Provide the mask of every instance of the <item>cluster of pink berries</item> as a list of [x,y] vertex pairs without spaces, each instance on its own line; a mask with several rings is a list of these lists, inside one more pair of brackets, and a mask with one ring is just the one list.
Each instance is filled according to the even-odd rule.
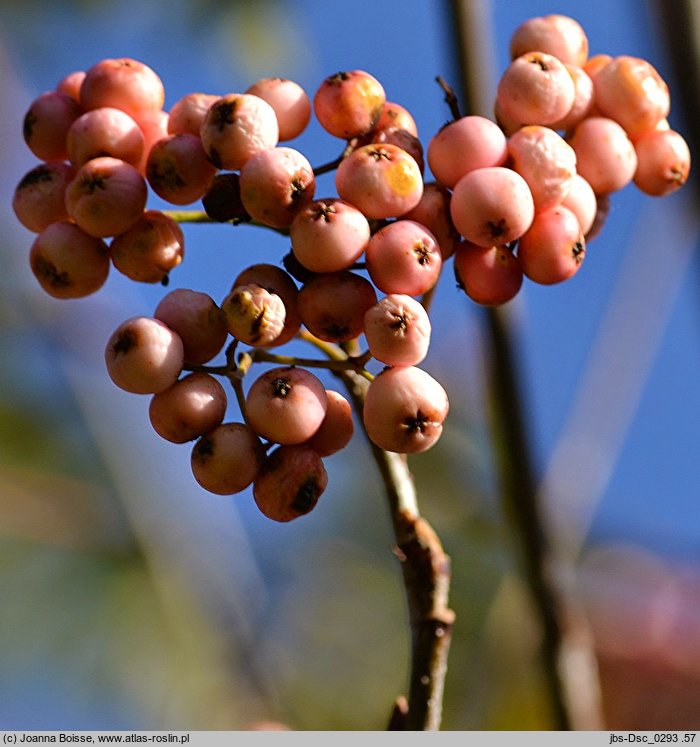
[[495,121],[477,116],[458,117],[433,137],[427,151],[428,164],[438,182],[451,190],[450,210],[453,222],[463,239],[454,258],[455,275],[468,295],[480,303],[494,305],[508,301],[519,291],[524,277],[541,284],[556,284],[576,274],[585,255],[586,238],[594,236],[611,194],[632,183],[649,196],[665,196],[685,183],[690,169],[690,153],[684,138],[669,126],[670,97],[667,85],[649,61],[630,56],[588,55],[588,40],[581,24],[566,15],[550,15],[528,19],[515,30],[510,39],[511,61],[499,79],[494,109]]
[[[690,159],[683,139],[667,126],[668,90],[650,64],[635,58],[587,58],[587,41],[578,23],[564,16],[549,16],[525,22],[512,37],[513,61],[500,80],[495,121],[479,116],[456,117],[430,140],[425,156],[411,112],[387,99],[381,83],[365,71],[340,72],[325,79],[310,98],[299,84],[283,78],[260,79],[243,93],[186,95],[165,111],[163,82],[151,68],[133,59],[104,59],[86,71],[72,73],[32,103],[24,119],[24,138],[39,163],[17,185],[13,206],[20,223],[37,234],[30,250],[30,265],[40,285],[55,298],[81,298],[103,287],[111,267],[137,282],[165,283],[184,257],[184,234],[174,212],[147,208],[149,190],[166,202],[180,207],[200,201],[210,221],[252,222],[288,235],[292,247],[281,266],[259,263],[242,269],[219,304],[205,292],[179,288],[166,293],[151,317],[131,317],[115,329],[104,350],[107,370],[114,383],[127,392],[151,395],[149,414],[154,431],[172,443],[194,442],[190,459],[195,480],[211,493],[232,495],[252,485],[255,502],[267,517],[284,522],[311,511],[328,482],[323,459],[346,447],[354,431],[351,403],[308,370],[317,362],[276,356],[273,350],[301,335],[335,354],[335,364],[369,380],[360,413],[369,439],[379,448],[404,454],[426,451],[439,439],[449,406],[444,388],[419,366],[427,356],[432,326],[422,298],[435,287],[445,262],[453,257],[458,284],[475,301],[492,306],[513,299],[525,277],[549,285],[571,276],[581,263],[600,200],[632,180],[648,194],[665,194],[686,181]],[[344,152],[334,163],[315,169],[301,152],[284,144],[304,132],[313,115],[326,132],[343,141]],[[226,421],[229,400],[216,375],[230,379],[241,413],[241,422]],[[336,195],[316,196],[316,176],[334,168]],[[275,363],[244,391],[242,383],[252,364]],[[364,367],[372,359],[385,367],[374,377]],[[225,350],[225,365],[210,365]],[[435,181],[424,179],[426,161]],[[368,350],[358,354],[360,337]]]

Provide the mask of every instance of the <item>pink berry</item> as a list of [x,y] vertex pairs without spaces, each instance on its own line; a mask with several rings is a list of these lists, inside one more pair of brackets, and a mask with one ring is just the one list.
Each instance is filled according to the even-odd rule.
[[238,171],[253,154],[277,146],[279,136],[279,129],[274,109],[260,97],[250,94],[231,93],[219,98],[209,109],[206,114],[200,130],[202,144],[208,157],[217,168]]
[[134,225],[141,217],[145,208],[148,194],[146,181],[136,168],[123,161],[109,157],[101,157],[90,160],[80,168],[66,189],[66,206],[70,215],[85,232],[100,238],[117,235],[126,231]]
[[530,188],[536,211],[547,209],[561,202],[569,191],[576,171],[576,154],[573,148],[556,132],[548,127],[539,125],[529,125],[521,128],[508,139],[508,151],[510,158],[510,166],[524,178]]
[[389,127],[381,129],[376,128],[366,135],[357,139],[357,146],[368,144],[390,144],[396,146],[407,153],[413,158],[422,174],[424,173],[425,167],[424,150],[421,141],[415,136],[408,131],[397,127]]
[[677,132],[671,129],[650,131],[639,138],[634,144],[638,162],[634,177],[634,183],[641,191],[653,196],[661,196],[669,194],[677,189],[685,183],[690,171],[691,156],[687,141]]
[[503,73],[497,87],[497,99],[500,109],[506,117],[523,124],[534,124],[549,125],[562,119],[570,111],[575,99],[575,89],[573,80],[564,63],[552,55],[537,51],[531,51],[514,59]]
[[285,147],[274,147],[257,153],[250,157],[240,170],[240,195],[244,208],[253,219],[271,227],[280,228],[289,227],[297,213],[310,203],[313,199],[315,188],[315,178],[312,166],[303,154],[293,148]]
[[25,174],[17,186],[13,195],[12,206],[18,220],[31,231],[38,233],[52,223],[69,219],[65,203],[65,190],[75,174],[75,170],[70,164],[62,162],[52,162],[38,165]]
[[238,340],[248,345],[260,347],[266,347],[274,344],[284,330],[286,312],[284,303],[279,296],[256,284],[236,286],[222,302],[221,307],[225,315],[229,333]]
[[322,340],[332,342],[344,342],[358,337],[363,332],[365,311],[377,301],[375,289],[367,279],[360,275],[346,270],[337,272],[314,275],[301,288],[297,303],[298,312],[303,324],[314,335]]
[[105,360],[109,376],[118,387],[128,392],[140,394],[153,394],[163,391],[173,385],[178,378],[183,368],[184,357],[182,341],[177,334],[159,320],[148,317],[133,317],[120,324],[109,338],[105,351]]
[[118,109],[110,107],[101,107],[84,113],[74,121],[67,133],[67,146],[69,161],[78,168],[91,159],[102,156],[110,156],[124,161],[138,168],[144,154],[145,140],[143,133],[135,121],[126,113]]
[[298,83],[288,79],[277,77],[267,77],[259,80],[252,84],[245,92],[259,96],[270,104],[274,110],[278,120],[280,141],[289,141],[301,135],[309,123],[312,112],[311,102],[307,93]]
[[114,268],[134,281],[149,283],[161,283],[167,280],[169,273],[182,262],[184,255],[184,234],[178,223],[168,215],[156,210],[146,210],[135,224],[126,231],[114,237],[110,245],[110,252]]
[[582,66],[587,60],[589,44],[585,31],[578,21],[570,17],[560,14],[549,14],[531,18],[522,23],[513,33],[510,39],[510,54],[512,60],[531,51],[541,51],[557,57],[564,63]]
[[68,132],[73,123],[84,112],[79,103],[68,94],[56,91],[49,91],[42,94],[33,101],[24,117],[23,124],[23,134],[25,142],[33,154],[42,161],[63,161],[68,159],[68,153],[66,141]]
[[585,240],[579,223],[574,213],[567,208],[559,205],[548,210],[537,213],[530,228],[519,240],[517,252],[523,273],[534,282],[547,285],[558,283],[571,277],[578,271],[585,257]]
[[505,167],[489,167],[469,172],[455,185],[450,205],[452,219],[456,228],[465,239],[481,246],[490,246],[510,243],[523,235],[530,225],[534,216],[534,202],[531,191],[523,177],[513,170]]
[[395,102],[390,102],[386,101],[383,107],[381,113],[374,126],[375,130],[391,128],[398,128],[406,131],[415,137],[418,137],[418,130],[415,120],[409,110],[405,107]]
[[44,290],[52,297],[62,299],[83,297],[94,293],[104,285],[110,270],[109,251],[105,243],[101,239],[90,236],[73,223],[65,221],[59,221],[49,225],[41,231],[35,239],[30,249],[29,262],[33,273]]
[[205,153],[199,136],[187,133],[166,136],[152,145],[148,156],[145,169],[146,177],[150,186],[157,195],[167,202],[177,205],[188,205],[201,199],[212,185],[216,172],[216,167],[210,162]]
[[187,363],[196,365],[208,362],[221,351],[228,337],[228,332],[224,313],[208,294],[190,289],[180,288],[171,291],[162,298],[155,309],[154,316],[179,335],[183,344],[184,359]]
[[336,391],[327,389],[326,394],[328,402],[326,413],[320,427],[310,439],[305,441],[303,445],[311,448],[321,457],[326,457],[338,452],[347,446],[354,434],[354,425],[352,407],[346,398]]
[[307,370],[299,367],[278,367],[268,371],[257,378],[250,387],[246,399],[246,417],[249,424],[258,435],[279,444],[298,444],[311,438],[321,425],[327,409],[327,399],[324,386],[316,376]]
[[202,125],[210,106],[220,99],[219,95],[197,92],[187,94],[178,100],[170,109],[168,123],[167,132],[172,135],[186,133],[199,136]]
[[148,157],[153,146],[159,141],[168,136],[169,113],[164,110],[154,110],[146,112],[139,116],[137,123],[143,134],[145,141],[144,152],[141,160],[138,166],[140,172],[145,175]]
[[442,434],[443,424],[449,409],[448,399],[444,389],[433,377],[423,370],[414,366],[387,368],[375,378],[367,389],[363,410],[363,419],[367,435],[374,444],[387,451],[402,453],[416,453],[425,451],[433,446]]
[[147,64],[134,59],[125,57],[114,59],[110,58],[101,60],[88,69],[80,89],[80,102],[85,111],[102,107],[113,107],[122,110],[138,121],[139,116],[147,111],[161,110],[164,102],[164,86],[159,76]]
[[583,68],[570,64],[566,64],[566,68],[571,76],[574,83],[574,101],[571,108],[563,118],[549,125],[554,130],[568,131],[572,129],[581,121],[590,114],[593,108],[594,96],[594,87],[592,79]]
[[379,81],[367,72],[360,70],[352,70],[337,73],[326,78],[317,89],[313,99],[314,112],[321,126],[332,135],[348,140],[365,134],[373,129],[382,112],[386,99],[384,88]]
[[86,74],[84,70],[76,70],[62,77],[57,84],[55,88],[56,91],[69,95],[79,103],[80,97],[80,90]]
[[387,218],[401,216],[416,206],[420,200],[423,190],[423,181],[421,171],[414,158],[405,151],[397,146],[388,143],[383,145],[371,144],[358,148],[341,161],[336,171],[335,180],[336,188],[340,198],[354,205],[369,218]]
[[253,494],[256,504],[263,515],[272,520],[280,522],[288,522],[308,513],[315,507],[320,496],[327,486],[328,476],[320,456],[311,448],[305,445],[288,445],[276,448],[267,458],[253,484]]
[[430,140],[427,151],[428,163],[436,180],[447,188],[452,188],[463,175],[478,168],[503,165],[508,155],[506,137],[501,128],[494,122],[482,116],[472,115],[462,117],[447,124]]
[[290,227],[290,236],[293,252],[296,258],[304,267],[313,272],[323,273],[339,271],[350,268],[362,255],[370,236],[370,225],[363,213],[353,206],[337,198],[327,198],[312,202],[297,213]]
[[499,306],[511,300],[518,294],[523,282],[523,274],[519,259],[508,246],[483,247],[465,241],[457,249],[453,258],[455,277],[467,296],[477,303],[486,306]]
[[366,247],[365,256],[368,273],[374,284],[385,293],[398,293],[414,296],[420,295],[431,289],[438,280],[442,265],[442,255],[436,239],[426,227],[416,221],[401,219],[388,224],[372,235]]
[[578,219],[584,236],[588,234],[592,227],[595,219],[598,207],[596,196],[591,186],[578,172],[574,177],[569,191],[562,201],[561,205],[572,210]]
[[416,365],[423,361],[427,355],[430,343],[431,327],[429,317],[423,305],[409,295],[401,294],[389,294],[367,310],[364,319],[364,331],[368,347],[374,358],[385,364],[400,366]]
[[226,412],[227,400],[223,386],[212,376],[205,373],[192,373],[177,381],[167,389],[154,395],[149,406],[149,419],[155,431],[163,438],[173,443],[181,444],[193,440],[221,425]]
[[607,194],[620,190],[632,181],[637,165],[637,158],[634,146],[621,125],[608,117],[586,117],[575,129],[567,140],[576,153],[577,165],[577,172],[589,182],[596,195]]
[[660,121],[668,116],[670,108],[670,96],[668,87],[655,68],[647,60],[627,55],[621,55],[614,58],[597,73],[594,79],[595,99],[595,106],[602,115],[618,122],[630,137],[639,135],[649,130],[653,130]]
[[266,458],[265,450],[256,434],[245,423],[228,422],[219,425],[201,437],[194,445],[191,455],[191,467],[195,481],[208,492],[219,495],[231,495],[241,492],[251,485],[258,475]]

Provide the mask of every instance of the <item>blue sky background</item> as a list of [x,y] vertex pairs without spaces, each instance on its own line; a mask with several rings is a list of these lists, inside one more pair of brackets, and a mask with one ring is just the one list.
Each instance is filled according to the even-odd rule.
[[[21,120],[31,100],[74,69],[85,69],[103,57],[132,56],[154,67],[165,83],[167,109],[188,92],[224,93],[243,90],[262,75],[281,75],[299,81],[311,95],[324,77],[342,69],[366,69],[382,82],[389,98],[412,111],[424,144],[449,116],[434,76],[457,83],[446,3],[423,0],[341,3],[304,1],[256,6],[263,19],[239,9],[226,10],[225,22],[209,23],[216,11],[193,13],[191,3],[145,0],[138,4],[104,0],[75,10],[66,3],[0,4],[0,48],[7,99],[3,111],[2,219],[6,243],[11,245],[3,294],[19,294],[33,334],[13,337],[11,351],[24,356],[26,367],[5,366],[4,379],[16,385],[18,401],[68,396],[79,411],[121,493],[141,496],[138,531],[145,538],[157,528],[164,543],[198,577],[201,543],[239,573],[245,597],[257,573],[283,586],[283,551],[295,550],[327,525],[349,521],[350,510],[333,486],[353,484],[359,499],[368,489],[357,478],[367,472],[367,453],[360,443],[328,461],[331,483],[316,520],[289,527],[270,526],[244,497],[230,502],[202,493],[189,474],[188,449],[161,442],[147,427],[147,401],[114,389],[108,382],[101,357],[107,335],[124,317],[151,312],[164,292],[160,286],[137,286],[114,273],[97,297],[63,305],[42,296],[25,263],[32,236],[14,222],[9,206],[16,181],[36,163],[21,141]],[[583,267],[572,280],[551,288],[527,283],[509,308],[520,368],[519,377],[536,472],[542,482],[554,525],[573,549],[585,541],[629,540],[695,564],[700,560],[698,425],[700,418],[700,326],[698,322],[698,212],[691,184],[663,200],[644,196],[631,186],[613,196],[610,215],[600,236],[590,243]],[[450,424],[439,448],[457,487],[464,469],[486,499],[494,493],[483,392],[487,343],[482,311],[457,291],[448,265],[433,307],[433,346],[425,365],[447,388],[452,404]],[[508,35],[527,17],[555,12],[573,15],[588,33],[591,53],[629,54],[648,58],[675,89],[651,4],[633,1],[493,1],[490,29],[494,60],[484,60],[484,72],[494,84],[507,62]],[[222,300],[239,269],[255,261],[277,262],[288,249],[280,237],[244,227],[187,226],[187,261],[171,275],[171,287],[193,287]],[[18,714],[34,713],[37,728],[55,723],[55,689],[28,678],[27,689],[0,690],[0,722],[17,723]],[[314,124],[293,143],[316,165],[335,158],[343,146]],[[113,708],[107,718],[99,707],[81,721],[86,725],[120,724]],[[450,512],[437,495],[428,503],[439,519]],[[317,196],[333,193],[332,175],[318,181]],[[672,106],[671,125],[684,133],[680,112]],[[223,573],[207,583],[229,585]],[[45,712],[30,705],[30,696],[46,706]],[[240,550],[231,558],[230,543]]]

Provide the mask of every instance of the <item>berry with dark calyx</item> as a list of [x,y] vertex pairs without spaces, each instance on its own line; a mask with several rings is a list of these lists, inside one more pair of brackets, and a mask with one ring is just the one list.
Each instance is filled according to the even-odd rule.
[[43,161],[63,161],[68,159],[67,140],[67,134],[74,121],[84,112],[79,103],[68,94],[55,91],[49,91],[40,95],[32,102],[23,119],[23,137],[31,152],[39,159]]
[[435,285],[439,277],[442,265],[442,255],[437,240],[425,226],[412,220],[401,219],[390,223],[374,233],[367,244],[365,255],[368,272],[373,283],[384,293],[399,293],[415,296],[425,293]]
[[12,202],[14,212],[19,221],[29,230],[38,233],[52,223],[70,219],[65,204],[65,193],[67,186],[75,175],[75,170],[70,164],[63,162],[41,163],[26,173],[15,189]]
[[260,440],[247,424],[235,422],[227,422],[219,425],[200,437],[193,447],[191,455],[191,467],[195,480],[208,492],[220,495],[230,495],[238,493],[250,486],[257,477],[266,459],[266,452]]
[[375,359],[388,365],[416,365],[424,360],[428,352],[431,334],[431,325],[428,314],[422,304],[410,296],[403,294],[389,294],[367,310],[364,319],[364,331],[369,351]]
[[425,451],[433,446],[442,434],[443,424],[449,409],[447,396],[442,386],[424,370],[414,366],[387,368],[373,380],[368,388],[363,408],[363,420],[367,434],[374,444],[385,450],[400,453],[417,453]]
[[139,394],[153,394],[163,391],[173,385],[181,373],[184,362],[184,355],[182,342],[178,335],[159,320],[149,317],[132,317],[119,325],[109,338],[105,351],[105,360],[109,376],[118,387],[128,392]]
[[162,109],[165,96],[163,83],[154,70],[144,63],[128,57],[110,58],[101,60],[87,70],[80,89],[80,102],[85,111],[105,106],[120,109],[130,115],[138,122],[141,115],[148,112]]
[[202,198],[210,188],[216,174],[216,168],[208,159],[205,153],[199,136],[187,133],[170,135],[156,142],[151,148],[147,159],[145,172],[149,185],[157,195],[167,202],[177,205],[189,205]]
[[338,198],[326,198],[312,202],[297,213],[290,227],[290,237],[292,244],[292,252],[301,265],[311,271],[321,273],[334,272],[350,268],[362,255],[370,238],[371,229],[368,220],[360,210]]
[[423,190],[423,181],[420,169],[414,158],[400,147],[388,143],[366,145],[356,149],[342,160],[336,171],[335,178],[336,189],[340,198],[357,207],[367,218],[382,219],[401,216],[416,206],[420,200]]
[[108,276],[110,267],[109,250],[104,240],[88,235],[72,222],[60,221],[51,224],[41,231],[34,240],[29,253],[29,264],[34,275],[43,289],[54,298],[63,299],[85,297],[99,290],[104,284]]
[[323,461],[314,449],[306,445],[284,445],[276,448],[266,459],[253,484],[253,496],[258,508],[267,518],[279,522],[287,522],[308,514],[317,504],[319,498],[327,487],[328,477]]
[[246,416],[249,424],[258,435],[279,444],[299,444],[312,437],[323,421],[327,408],[327,399],[324,386],[314,374],[303,368],[289,366],[271,369],[258,377],[251,386],[246,397]]
[[450,204],[451,217],[456,228],[465,239],[481,246],[490,246],[510,243],[522,236],[529,227],[534,216],[534,201],[529,187],[523,177],[513,170],[505,167],[488,167],[469,172],[455,185]]
[[227,398],[222,385],[211,375],[196,371],[180,379],[167,389],[153,396],[149,406],[149,419],[155,431],[163,438],[173,443],[181,444],[191,441],[212,430],[222,422],[226,412]]
[[552,55],[538,51],[529,51],[513,60],[501,76],[497,89],[497,100],[500,111],[508,118],[525,125],[530,124],[549,125],[562,119],[570,111],[575,99],[575,89],[573,80],[564,63]]
[[277,228],[286,228],[291,224],[296,214],[312,201],[315,190],[315,177],[312,166],[303,154],[293,148],[285,147],[275,147],[257,153],[250,157],[240,170],[240,193],[242,204],[249,215],[254,219],[266,225]]
[[633,180],[635,184],[642,192],[654,196],[664,196],[676,190],[686,182],[690,170],[691,154],[687,143],[680,133],[670,129],[649,131],[634,142],[637,159],[637,166]]
[[383,87],[379,81],[367,72],[360,70],[352,70],[337,73],[326,78],[317,89],[313,98],[313,107],[316,117],[323,128],[332,135],[347,140],[366,134],[374,128],[386,102],[386,95]]
[[548,210],[537,213],[530,228],[519,240],[517,252],[522,271],[529,279],[541,284],[550,285],[564,281],[577,273],[585,257],[586,247],[584,236],[575,214],[567,208],[559,205]]
[[148,193],[146,181],[136,168],[125,162],[111,157],[99,157],[86,162],[78,171],[66,190],[66,206],[70,215],[85,232],[99,238],[115,236],[128,230],[141,218],[146,205]]
[[217,99],[207,111],[200,130],[200,135],[205,152],[216,168],[235,171],[240,169],[251,156],[260,151],[277,146],[279,136],[279,128],[274,110],[266,101],[252,94],[231,93]]

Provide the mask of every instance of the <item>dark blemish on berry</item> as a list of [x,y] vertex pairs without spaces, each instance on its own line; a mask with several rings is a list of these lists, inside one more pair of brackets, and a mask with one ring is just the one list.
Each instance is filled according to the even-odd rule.
[[279,377],[274,379],[272,383],[273,395],[275,397],[281,398],[285,398],[290,392],[292,388],[292,384],[290,380],[286,378]]
[[572,255],[577,264],[580,264],[583,260],[585,256],[585,243],[582,241],[576,241],[572,248]]
[[32,170],[23,177],[18,186],[18,189],[22,189],[41,183],[49,183],[54,181],[55,172],[45,165],[40,165]]
[[98,190],[106,190],[108,177],[105,175],[96,174],[91,176],[84,176],[80,181],[79,185],[82,190],[88,194],[93,194]]
[[118,336],[112,346],[112,349],[115,354],[125,354],[138,345],[139,341],[138,335],[133,329],[128,329],[122,331]]
[[337,208],[331,202],[320,202],[314,207],[314,211],[311,217],[315,221],[322,220],[327,223],[329,223],[332,215],[337,213]]
[[291,503],[291,508],[299,514],[307,514],[316,504],[321,493],[316,477],[310,477],[300,486]]
[[393,320],[390,324],[390,328],[397,331],[406,332],[408,328],[408,320],[406,314],[393,314]]
[[415,416],[405,418],[402,424],[405,430],[410,434],[412,434],[425,431],[428,425],[428,420],[427,416],[423,415],[420,410],[419,410]]
[[157,190],[177,190],[186,187],[186,182],[179,173],[176,166],[171,161],[167,160],[161,163],[154,161],[149,164],[147,170],[147,177],[152,186]]
[[419,265],[422,266],[429,265],[431,261],[431,249],[424,241],[419,241],[413,247],[413,251],[416,256]]
[[507,231],[507,225],[505,219],[500,219],[497,224],[491,221],[487,222],[487,229],[491,238],[495,240],[503,236]]
[[377,148],[373,148],[367,151],[367,155],[372,158],[376,161],[385,160],[391,161],[392,159],[390,154],[384,148],[378,147]]
[[539,56],[534,56],[528,58],[528,62],[538,65],[542,71],[546,72],[550,69],[548,64]]
[[210,438],[202,437],[197,443],[194,448],[195,455],[200,459],[205,460],[214,454],[214,449],[213,442]]
[[233,124],[236,119],[236,111],[239,103],[237,99],[232,101],[221,102],[213,106],[211,110],[211,124],[221,132],[228,126]]
[[36,257],[32,263],[33,269],[38,277],[44,278],[51,287],[56,288],[69,288],[72,284],[69,275],[65,272],[59,272],[55,265],[42,257]]
[[346,71],[342,71],[334,74],[330,76],[326,79],[326,83],[333,85],[339,85],[350,78],[350,74]]
[[33,111],[29,111],[25,116],[23,123],[23,133],[24,137],[27,141],[31,138],[33,134],[33,130],[38,120],[38,118]]

